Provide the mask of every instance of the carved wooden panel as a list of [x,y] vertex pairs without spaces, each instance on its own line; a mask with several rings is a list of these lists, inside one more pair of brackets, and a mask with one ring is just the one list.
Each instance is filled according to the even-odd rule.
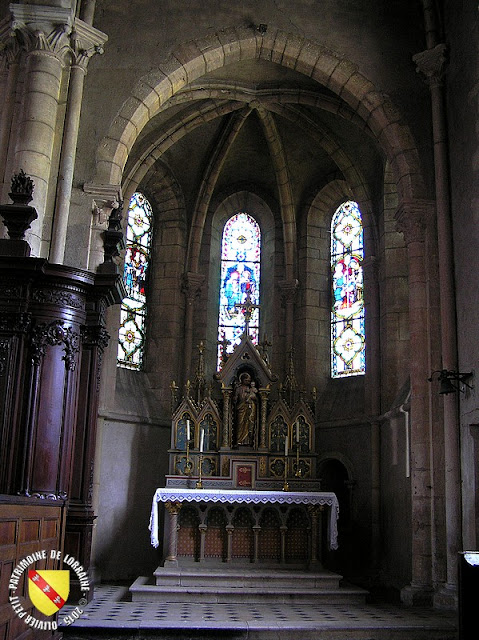
[[[12,572],[18,562],[33,552],[43,550],[47,551],[47,560],[37,561],[32,567],[39,569],[58,569],[57,563],[49,558],[49,551],[53,549],[61,550],[61,530],[64,512],[63,503],[56,505],[44,504],[26,499],[5,496],[0,501],[0,639],[5,640],[23,639],[38,640],[57,637],[54,632],[32,630],[20,619],[15,614],[8,600],[9,593],[8,584]],[[38,619],[52,620],[41,615],[33,606],[28,597],[24,571],[16,592],[28,614],[32,614]]]

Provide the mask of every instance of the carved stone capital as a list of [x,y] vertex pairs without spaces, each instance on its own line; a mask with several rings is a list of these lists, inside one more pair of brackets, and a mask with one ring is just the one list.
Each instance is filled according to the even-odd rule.
[[22,49],[28,52],[46,52],[62,58],[70,49],[69,36],[71,32],[74,17],[70,9],[29,4],[21,4],[11,3],[10,8],[10,29]]
[[15,31],[12,27],[12,21],[10,16],[8,16],[1,21],[0,22],[0,69],[4,66],[8,66],[16,60],[21,50],[20,44],[16,37]]
[[179,513],[181,509],[182,505],[182,503],[178,502],[172,502],[169,501],[165,502],[165,507],[169,514],[173,516],[177,516]]
[[416,71],[422,75],[429,86],[442,84],[447,62],[447,44],[441,43],[430,49],[428,49],[413,56],[413,60],[416,64]]
[[285,304],[294,303],[299,284],[298,280],[294,279],[290,280],[284,280],[279,282],[278,286],[280,290],[282,299]]
[[74,23],[72,32],[70,38],[71,46],[71,50],[73,54],[74,63],[85,70],[91,57],[96,54],[103,54],[104,50],[103,47],[108,39],[107,35],[77,18]]
[[201,295],[203,285],[205,280],[205,276],[201,274],[192,272],[187,272],[183,274],[182,289],[188,301],[192,302]]
[[103,53],[103,47],[108,38],[106,34],[96,29],[73,15],[70,9],[26,4],[10,4],[11,13],[0,24],[0,52],[7,65],[15,59],[21,51],[32,52],[45,52],[58,56],[63,62],[66,54],[70,53],[73,64],[78,65],[86,71],[89,59],[94,55]]
[[417,242],[424,242],[426,230],[430,220],[434,214],[435,208],[434,202],[423,200],[415,200],[402,203],[395,213],[396,225],[397,230],[404,234],[405,241],[407,245]]

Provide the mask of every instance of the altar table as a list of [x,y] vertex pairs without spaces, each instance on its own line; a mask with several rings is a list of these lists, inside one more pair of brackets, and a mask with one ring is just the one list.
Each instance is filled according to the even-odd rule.
[[[316,540],[318,535],[320,511],[328,506],[328,547],[333,550],[338,548],[337,535],[337,523],[339,512],[339,505],[336,495],[331,492],[301,492],[240,490],[168,488],[157,488],[153,498],[150,522],[151,542],[155,548],[159,546],[158,519],[158,503],[164,503],[169,516],[169,526],[166,531],[167,539],[167,556],[164,564],[177,564],[178,524],[178,515],[183,503],[194,503],[198,504],[219,503],[230,505],[240,504],[251,505],[306,505],[311,519],[312,540]],[[319,561],[320,552],[315,542],[312,546],[310,560],[313,564]],[[199,527],[203,534],[206,530],[205,525]],[[281,557],[284,558],[284,549]],[[228,560],[231,558],[228,552]]]

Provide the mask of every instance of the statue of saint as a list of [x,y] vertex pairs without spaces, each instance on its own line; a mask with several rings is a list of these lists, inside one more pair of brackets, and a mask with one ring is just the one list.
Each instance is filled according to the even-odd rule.
[[237,436],[236,440],[238,445],[252,445],[257,415],[257,390],[254,382],[249,373],[243,372],[239,377],[239,383],[236,387],[234,396],[234,400],[236,411],[236,416]]

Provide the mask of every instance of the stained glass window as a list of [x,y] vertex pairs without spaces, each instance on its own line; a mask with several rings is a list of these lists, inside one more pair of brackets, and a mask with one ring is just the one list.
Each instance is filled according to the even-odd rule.
[[333,378],[365,374],[365,332],[363,286],[363,230],[361,213],[356,202],[347,201],[338,208],[333,217],[331,227],[331,267],[332,289],[331,330],[331,374]]
[[147,270],[149,265],[152,221],[152,210],[149,202],[141,193],[137,192],[132,197],[129,204],[126,239],[126,249],[124,267],[124,280],[127,296],[122,300],[119,336],[118,357],[118,366],[137,370],[142,368],[145,342],[146,298],[145,290]]
[[[245,318],[246,308],[237,305],[243,305],[247,300],[253,305],[259,305],[260,273],[261,233],[258,223],[247,213],[237,213],[226,222],[223,232],[221,248],[221,266],[218,335],[218,341],[230,341],[225,353],[231,353],[235,345],[239,344],[245,328]],[[259,308],[254,307],[251,312],[251,317],[249,323],[249,335],[254,344],[258,344],[259,324]],[[218,367],[221,367],[221,356],[223,347],[219,344],[218,351]]]

